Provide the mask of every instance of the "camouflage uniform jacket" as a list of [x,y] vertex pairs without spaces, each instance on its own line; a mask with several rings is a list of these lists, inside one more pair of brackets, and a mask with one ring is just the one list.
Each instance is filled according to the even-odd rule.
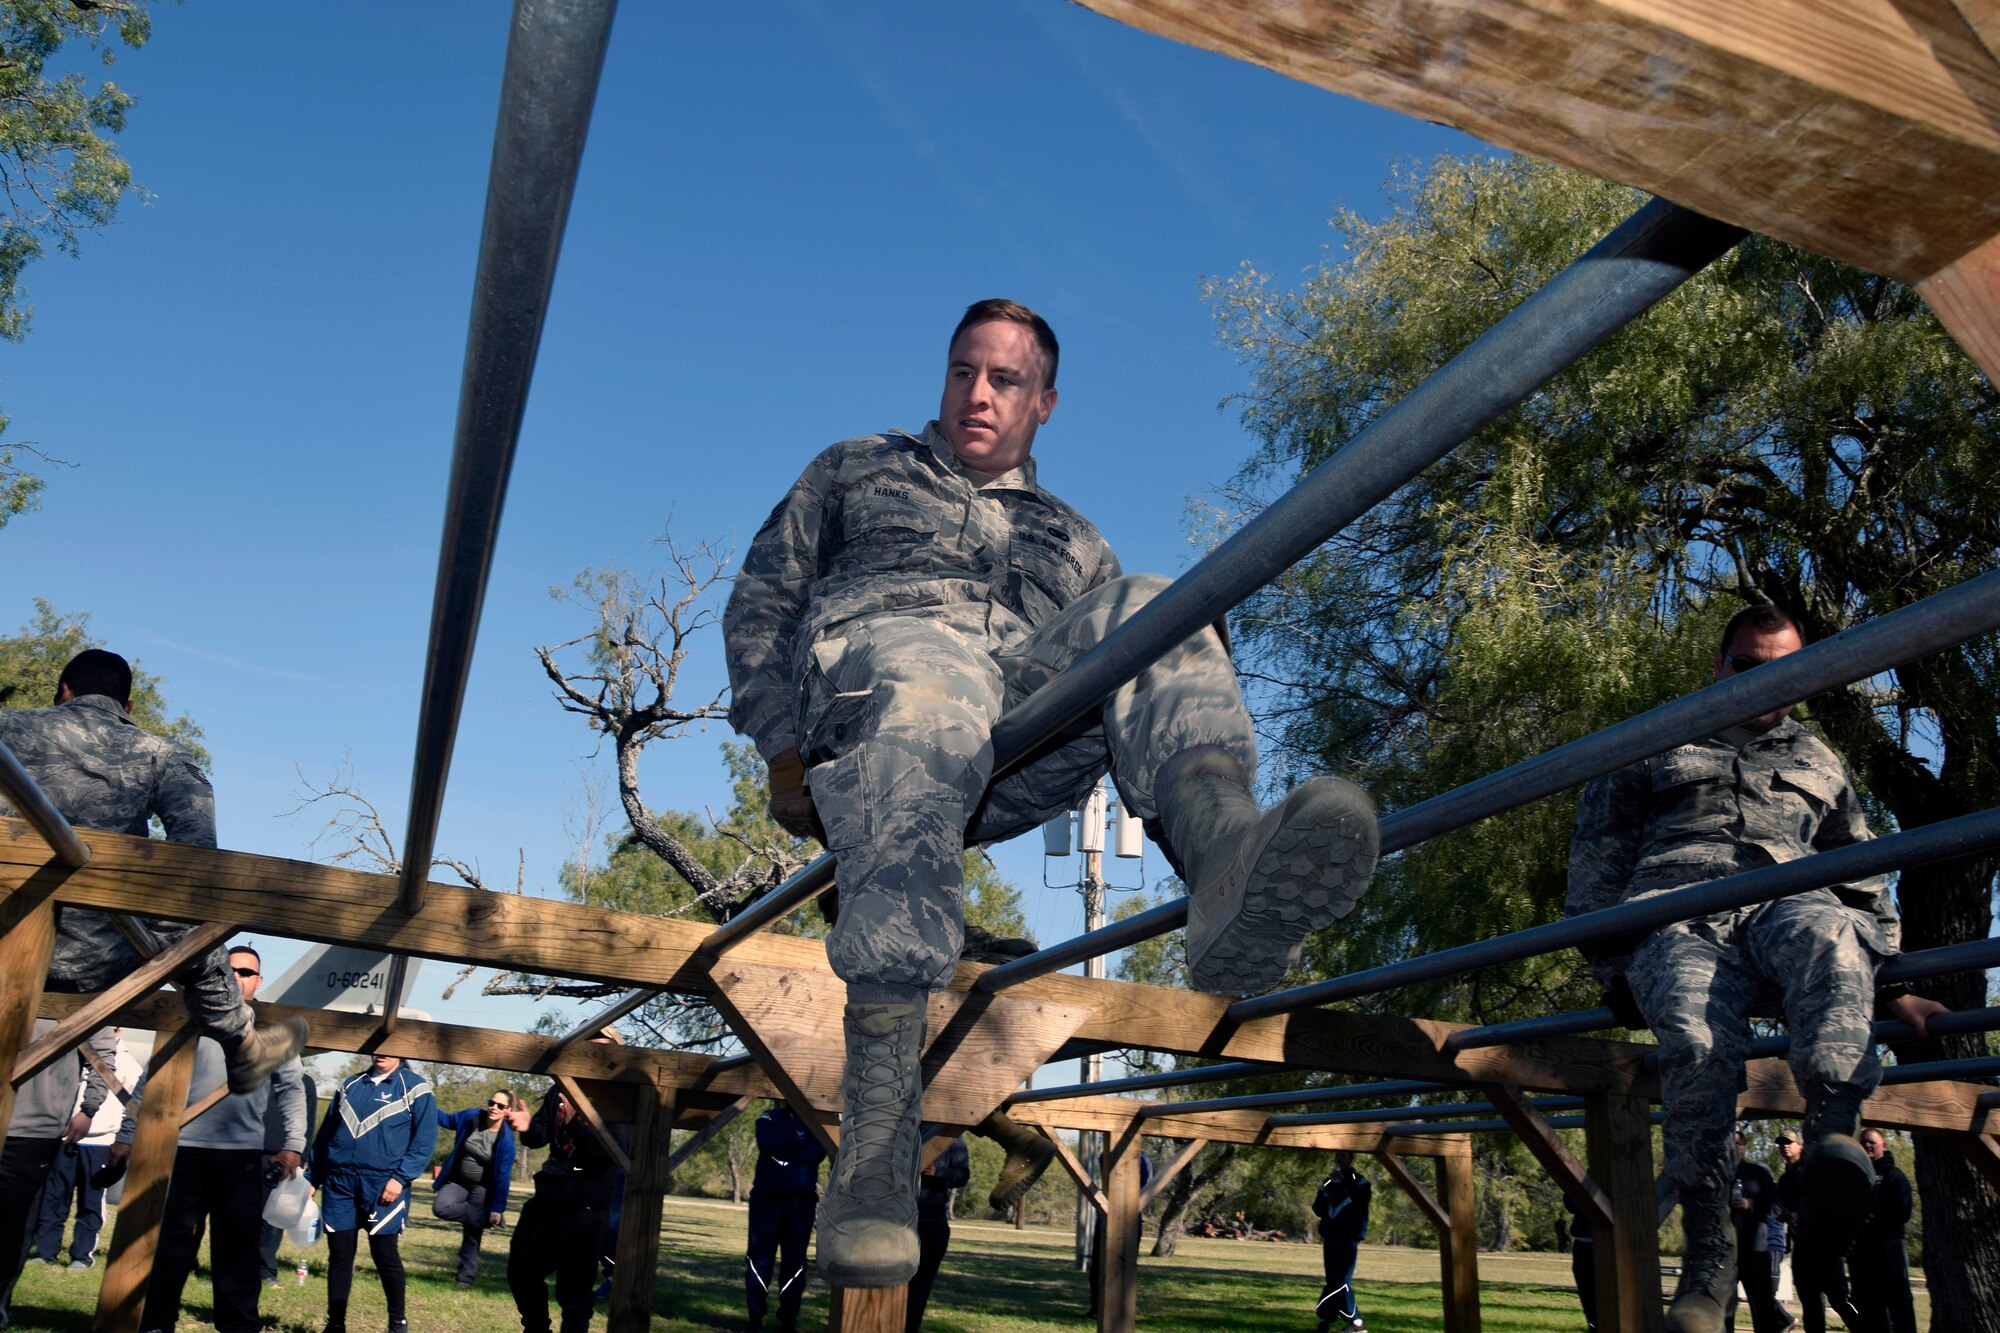
[[[1569,860],[1567,914],[1576,915],[1646,895],[1730,876],[1863,841],[1871,837],[1857,796],[1837,755],[1802,725],[1789,718],[1763,734],[1736,731],[1684,745],[1591,781],[1579,802]],[[1841,901],[1874,915],[1879,943],[1886,953],[1897,949],[1900,928],[1882,879],[1834,886]],[[1600,959],[1599,975],[1607,980],[1623,960]]]
[[[178,744],[144,731],[116,701],[101,695],[84,695],[47,709],[0,710],[0,737],[64,816],[79,827],[146,837],[150,815],[159,816],[168,841],[212,848],[217,845],[213,790],[191,754]],[[12,808],[0,800],[0,813],[13,814]]]
[[837,627],[856,618],[882,613],[948,614],[959,628],[985,634],[996,649],[1018,640],[1083,594],[1119,576],[1118,560],[1092,523],[1036,483],[1033,460],[980,486],[967,476],[934,421],[918,437],[900,431],[842,441],[817,456],[768,517],[750,546],[724,616],[732,695],[730,722],[768,758],[797,745],[796,704],[813,652],[837,641]]

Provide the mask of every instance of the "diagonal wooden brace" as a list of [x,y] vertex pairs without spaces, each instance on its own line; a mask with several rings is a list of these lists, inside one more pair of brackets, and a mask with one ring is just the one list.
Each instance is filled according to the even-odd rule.
[[1196,1138],[1187,1142],[1168,1164],[1157,1172],[1141,1192],[1139,1207],[1142,1213],[1152,1202],[1192,1161],[1210,1141],[1204,1138]]
[[1441,1246],[1452,1230],[1452,1218],[1409,1169],[1397,1154],[1381,1149],[1375,1155],[1393,1179],[1403,1188],[1438,1231],[1441,1239]]
[[1523,1101],[1517,1090],[1498,1084],[1487,1084],[1482,1087],[1498,1112],[1562,1190],[1566,1198],[1593,1227],[1607,1228],[1615,1224],[1610,1199],[1592,1179],[1544,1117]]
[[1044,1127],[1043,1131],[1055,1150],[1056,1159],[1071,1177],[1087,1200],[1102,1215],[1109,1213],[1110,1204],[1107,1195],[1093,1180],[1091,1175],[1066,1142],[1054,1131]]
[[87,1039],[127,1005],[164,984],[191,961],[205,955],[234,931],[233,925],[199,925],[89,1001],[20,1055],[14,1065],[11,1082],[17,1086]]

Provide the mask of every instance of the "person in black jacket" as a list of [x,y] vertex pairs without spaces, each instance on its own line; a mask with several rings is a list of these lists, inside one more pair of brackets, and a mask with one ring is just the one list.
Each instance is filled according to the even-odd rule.
[[782,1100],[761,1115],[754,1125],[758,1154],[750,1197],[745,1279],[749,1330],[761,1329],[775,1281],[779,1307],[779,1327],[785,1333],[796,1331],[804,1290],[808,1247],[818,1200],[819,1168],[827,1154],[812,1129]]
[[[1777,1183],[1767,1168],[1745,1157],[1745,1134],[1738,1129],[1734,1142],[1735,1165],[1729,1207],[1736,1240],[1738,1278],[1747,1297],[1754,1333],[1781,1333],[1788,1322],[1777,1309],[1777,1263],[1783,1258],[1782,1239],[1775,1254],[1771,1248],[1771,1224],[1778,1204]],[[1734,1328],[1735,1289],[1731,1290],[1727,1306],[1728,1327]]]
[[[550,1149],[534,1178],[535,1194],[521,1210],[511,1241],[506,1276],[526,1333],[551,1333],[546,1279],[553,1272],[562,1333],[588,1333],[593,1309],[592,1286],[599,1260],[604,1220],[619,1200],[624,1175],[596,1132],[559,1089],[552,1085],[533,1117],[520,1105],[507,1114],[522,1147]],[[615,1124],[606,1127],[616,1144],[630,1156],[631,1126]]]
[[1882,1131],[1871,1127],[1860,1134],[1861,1147],[1875,1165],[1876,1182],[1873,1206],[1850,1253],[1853,1302],[1861,1314],[1864,1333],[1916,1333],[1917,1327],[1905,1243],[1905,1230],[1913,1212],[1913,1195],[1909,1179],[1895,1164]]
[[949,1244],[952,1192],[966,1185],[970,1177],[969,1153],[962,1137],[956,1138],[929,1164],[922,1168],[918,1201],[919,1268],[907,1287],[905,1333],[918,1333],[935,1277]]
[[1325,1285],[1317,1306],[1320,1333],[1327,1333],[1336,1325],[1350,1333],[1363,1333],[1366,1327],[1355,1300],[1351,1284],[1360,1241],[1366,1238],[1373,1183],[1353,1169],[1353,1152],[1335,1152],[1335,1170],[1321,1183],[1312,1206],[1322,1241]]

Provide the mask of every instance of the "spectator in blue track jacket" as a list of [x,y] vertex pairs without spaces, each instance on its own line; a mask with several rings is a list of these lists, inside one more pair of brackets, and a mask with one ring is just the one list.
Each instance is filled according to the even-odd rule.
[[827,1154],[817,1137],[787,1103],[781,1101],[762,1114],[754,1125],[758,1154],[749,1205],[749,1230],[746,1254],[746,1282],[749,1329],[761,1329],[774,1289],[778,1296],[780,1333],[795,1331],[806,1282],[807,1250],[818,1200],[819,1169]]
[[505,1213],[515,1149],[515,1136],[506,1116],[515,1104],[511,1090],[500,1089],[491,1094],[483,1106],[455,1112],[437,1111],[438,1128],[455,1131],[454,1145],[435,1178],[434,1214],[441,1219],[461,1223],[462,1235],[456,1281],[462,1286],[472,1286],[477,1276],[481,1240],[486,1227],[499,1225]]
[[327,1333],[346,1333],[346,1315],[360,1231],[367,1230],[371,1255],[385,1293],[389,1333],[409,1333],[405,1313],[405,1275],[397,1241],[407,1219],[410,1183],[428,1168],[439,1132],[432,1087],[422,1075],[396,1057],[376,1054],[370,1068],[345,1080],[333,1097],[313,1143],[311,1178],[321,1193],[322,1221],[329,1247]]
[[1335,1170],[1320,1186],[1312,1206],[1322,1241],[1326,1285],[1318,1304],[1319,1333],[1335,1328],[1360,1333],[1366,1328],[1356,1303],[1351,1285],[1360,1241],[1366,1238],[1373,1183],[1353,1169],[1353,1152],[1335,1152]]

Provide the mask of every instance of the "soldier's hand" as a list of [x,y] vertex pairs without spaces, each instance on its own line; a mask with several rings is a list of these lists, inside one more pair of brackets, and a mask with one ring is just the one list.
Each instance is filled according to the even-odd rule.
[[815,839],[825,845],[826,835],[805,784],[806,768],[799,753],[794,747],[772,757],[767,763],[770,813],[779,826],[796,837]]
[[1929,998],[1913,994],[1903,994],[1890,1001],[1889,1007],[1899,1020],[1909,1025],[1918,1039],[1926,1036],[1926,1025],[1929,1018],[1938,1014],[1951,1012],[1946,1005]]

